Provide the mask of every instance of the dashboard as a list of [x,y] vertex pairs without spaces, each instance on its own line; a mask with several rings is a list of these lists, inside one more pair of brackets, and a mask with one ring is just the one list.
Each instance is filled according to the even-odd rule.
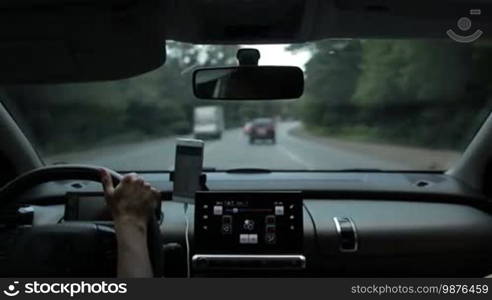
[[[157,173],[142,174],[147,181],[161,189],[163,197],[160,230],[164,244],[164,275],[168,277],[202,276],[265,277],[271,276],[346,277],[482,276],[492,273],[492,218],[490,200],[452,178],[440,173],[327,173],[282,172],[267,174],[231,174],[217,172],[207,174],[208,191],[197,193],[194,205],[170,201],[172,186],[167,174]],[[20,200],[32,211],[31,227],[90,220],[99,225],[110,222],[104,203],[100,184],[89,182],[60,181],[43,184],[26,193]],[[115,255],[106,253],[102,260],[109,270],[114,267]],[[92,271],[87,268],[88,260],[81,259],[78,263],[85,263],[84,276],[93,271],[95,276],[111,274],[97,272],[97,263]],[[74,246],[64,250],[63,255],[69,256],[78,251],[74,240]],[[94,249],[84,254],[95,256],[100,255]],[[80,266],[72,266],[71,273],[77,275],[75,270],[82,270]],[[24,244],[28,249],[34,245]]]

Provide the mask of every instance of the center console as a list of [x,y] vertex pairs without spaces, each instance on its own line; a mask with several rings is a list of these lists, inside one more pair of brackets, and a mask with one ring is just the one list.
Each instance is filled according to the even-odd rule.
[[303,211],[302,194],[298,192],[197,192],[195,200],[194,253],[192,260],[195,269],[209,270],[214,269],[301,269],[305,267],[305,258],[303,254]]

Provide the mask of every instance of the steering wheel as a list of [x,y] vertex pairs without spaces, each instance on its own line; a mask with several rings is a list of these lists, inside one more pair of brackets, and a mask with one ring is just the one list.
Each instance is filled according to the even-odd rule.
[[[66,222],[58,225],[33,226],[30,230],[23,232],[25,236],[18,239],[16,243],[15,251],[19,251],[34,255],[44,255],[41,260],[47,260],[46,253],[42,253],[37,249],[24,249],[24,247],[33,248],[33,241],[40,241],[36,247],[52,247],[48,250],[65,252],[70,256],[74,252],[86,255],[97,255],[92,248],[97,248],[106,253],[116,253],[116,246],[114,228],[88,222]],[[101,182],[100,175],[101,167],[85,165],[55,165],[40,168],[24,173],[4,186],[0,191],[0,211],[13,204],[20,195],[27,190],[37,185],[51,181],[64,180],[85,180]],[[158,217],[153,214],[149,221],[147,239],[150,259],[155,277],[160,277],[163,273],[162,267],[163,265],[162,242],[158,221]],[[71,253],[62,246],[60,251],[54,245],[48,245],[49,241],[61,245],[69,243],[64,239],[68,239],[71,234],[74,245]],[[105,169],[109,172],[115,186],[120,182],[122,175],[112,170]],[[60,252],[52,256],[59,261]],[[86,270],[81,273],[89,272],[82,265],[79,270]],[[81,245],[82,241],[87,241],[87,245]],[[71,260],[77,260],[77,257],[70,257]],[[18,264],[12,268],[19,268]],[[48,276],[57,274],[44,274]],[[59,240],[53,240],[58,236]]]

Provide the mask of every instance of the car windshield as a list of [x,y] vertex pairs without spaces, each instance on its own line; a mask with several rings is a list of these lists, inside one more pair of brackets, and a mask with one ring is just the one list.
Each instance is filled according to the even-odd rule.
[[[402,170],[446,170],[457,160],[489,113],[492,102],[491,90],[492,42],[484,40],[465,45],[449,40],[431,40],[332,39],[304,44],[282,45],[196,45],[169,41],[167,45],[167,60],[165,65],[151,72],[132,78],[117,81],[50,85],[13,85],[1,87],[0,98],[31,141],[46,164],[63,163],[97,164],[121,171],[136,170],[173,170],[177,138],[199,138],[205,141],[204,167],[223,169],[248,168],[266,168],[274,170],[338,170],[361,169]],[[243,47],[255,47],[261,51],[260,65],[292,65],[301,67],[305,74],[305,90],[301,99],[266,101],[209,101],[196,99],[192,92],[192,73],[198,66],[236,66],[236,51]],[[271,123],[267,128],[254,125],[266,122]]]

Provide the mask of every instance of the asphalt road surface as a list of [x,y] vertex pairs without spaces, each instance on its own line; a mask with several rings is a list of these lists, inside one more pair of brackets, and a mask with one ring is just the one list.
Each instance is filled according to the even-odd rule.
[[[409,169],[409,166],[393,160],[389,161],[373,155],[343,149],[289,134],[289,130],[300,125],[295,122],[277,124],[277,143],[273,145],[268,142],[249,145],[248,138],[240,129],[232,129],[225,132],[220,140],[206,141],[204,167],[213,167],[219,170],[235,168],[258,168],[300,170],[313,169],[330,170],[357,168],[401,169]],[[176,137],[168,137],[160,139],[131,144],[108,146],[81,152],[58,155],[45,160],[49,163],[60,162],[92,164],[104,166],[120,171],[139,170],[164,170],[173,169],[175,152]]]

